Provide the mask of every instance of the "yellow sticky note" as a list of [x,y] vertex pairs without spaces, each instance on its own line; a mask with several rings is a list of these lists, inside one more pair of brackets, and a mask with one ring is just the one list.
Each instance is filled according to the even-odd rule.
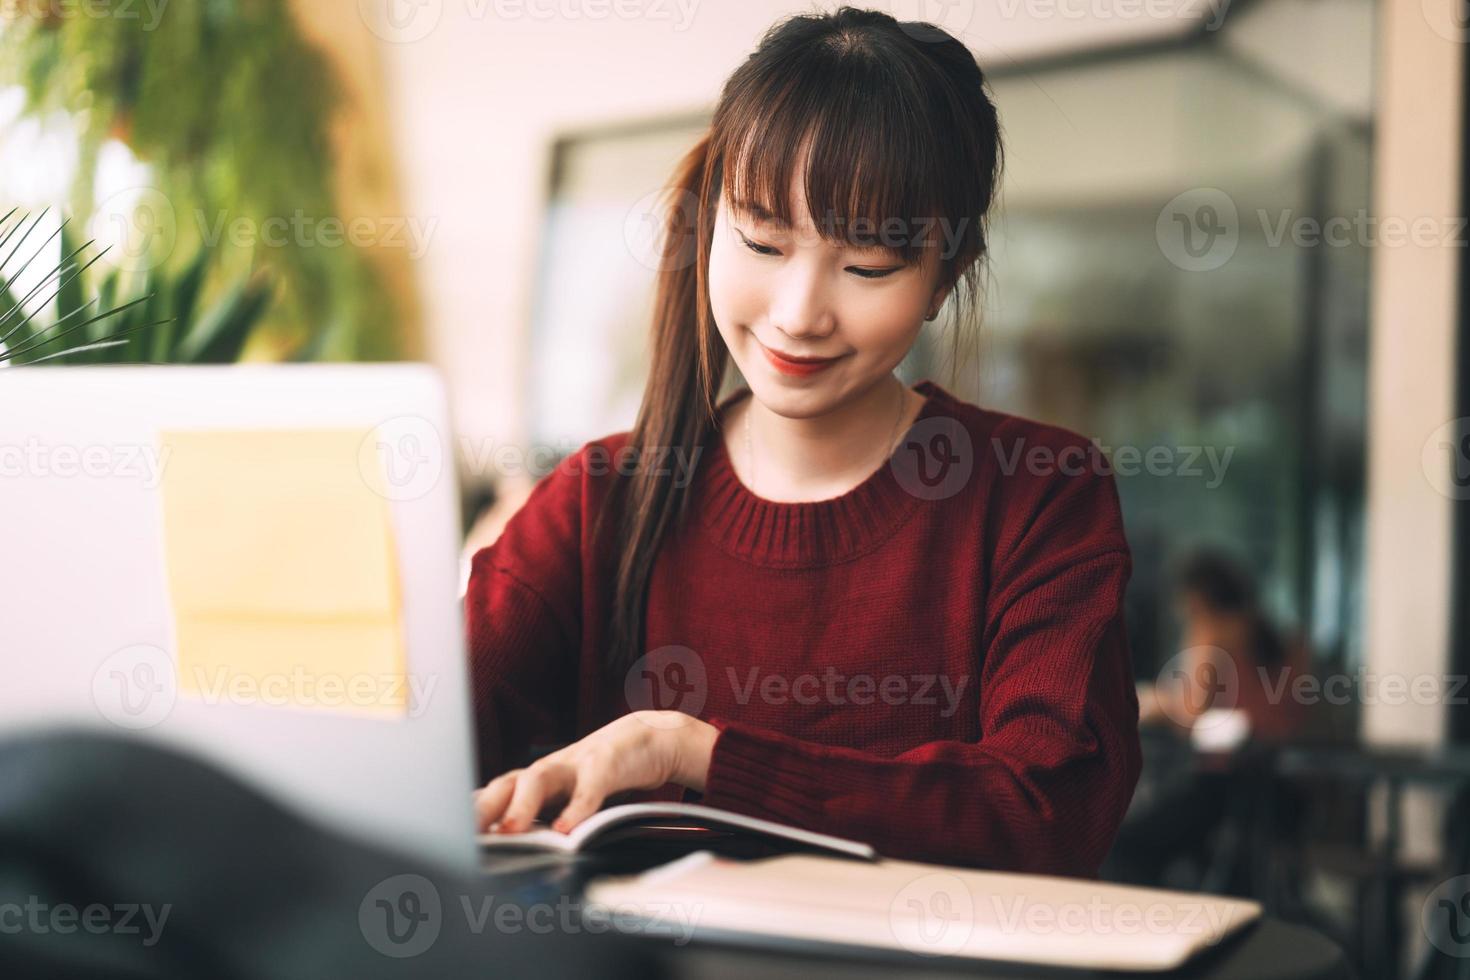
[[161,494],[168,581],[175,615],[179,691],[212,703],[244,703],[402,715],[408,708],[400,592],[390,513],[375,455],[363,452],[368,429],[168,431],[160,434],[163,469]]

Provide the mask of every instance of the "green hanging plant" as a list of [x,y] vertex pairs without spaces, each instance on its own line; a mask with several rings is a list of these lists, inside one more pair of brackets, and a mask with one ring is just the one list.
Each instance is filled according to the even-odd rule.
[[[336,217],[331,181],[334,161],[327,133],[341,93],[323,55],[300,37],[284,0],[199,0],[189,3],[128,5],[131,16],[61,16],[49,5],[25,6],[0,35],[0,81],[24,86],[27,113],[40,116],[63,110],[77,123],[80,162],[69,210],[82,225],[94,215],[96,165],[106,141],[116,138],[153,171],[148,231],[165,233],[137,271],[188,290],[192,303],[202,294],[241,304],[277,349],[334,359],[383,359],[399,356],[393,302],[359,246],[296,234],[272,242],[261,231],[285,222],[315,230]],[[255,232],[248,242],[220,230],[242,227]]]

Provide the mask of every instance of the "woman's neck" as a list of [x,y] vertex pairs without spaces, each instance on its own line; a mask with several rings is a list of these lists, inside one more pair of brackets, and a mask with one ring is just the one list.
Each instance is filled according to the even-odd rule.
[[[858,486],[890,457],[895,440],[914,422],[925,398],[902,383],[896,376],[890,375],[859,396],[829,412],[813,418],[786,418],[768,409],[750,394],[733,405],[723,427],[726,449],[737,476],[750,491],[763,499],[779,502],[819,501],[839,496]],[[749,452],[745,438],[749,424]]]

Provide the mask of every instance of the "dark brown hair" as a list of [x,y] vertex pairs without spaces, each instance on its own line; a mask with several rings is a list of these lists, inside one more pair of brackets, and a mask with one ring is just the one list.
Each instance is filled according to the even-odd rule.
[[1180,563],[1177,575],[1179,592],[1183,595],[1193,595],[1216,613],[1241,617],[1248,623],[1253,647],[1252,654],[1260,665],[1271,667],[1283,665],[1286,654],[1285,640],[1261,605],[1256,580],[1243,564],[1225,552],[1208,548],[1202,548],[1186,555]]
[[[753,202],[794,227],[789,189],[793,175],[803,168],[807,211],[824,239],[872,244],[870,228],[903,229],[880,243],[909,262],[936,241],[953,244],[942,255],[940,286],[965,282],[950,295],[970,316],[975,312],[987,222],[1001,167],[1001,136],[997,115],[974,57],[961,42],[929,23],[900,21],[882,12],[843,7],[832,13],[794,16],[773,26],[724,86],[710,129],[681,160],[666,191],[667,206],[650,342],[651,370],[628,445],[637,455],[681,449],[690,460],[717,426],[717,399],[730,358],[708,306],[707,267],[720,194],[733,201]],[[685,518],[689,494],[660,466],[634,466],[630,475],[615,481],[594,533],[610,510],[618,515],[616,587],[611,613],[613,641],[606,661],[613,670],[626,670],[642,653],[646,592],[663,535]],[[947,222],[947,235],[932,236],[933,222]]]

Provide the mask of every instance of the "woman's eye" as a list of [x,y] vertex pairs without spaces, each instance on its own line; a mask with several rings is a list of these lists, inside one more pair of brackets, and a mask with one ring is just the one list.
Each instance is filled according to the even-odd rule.
[[779,254],[775,248],[754,242],[747,238],[743,233],[737,232],[746,247],[757,254],[767,256]]
[[[848,267],[848,271],[862,279],[881,279],[901,270],[905,266],[899,265],[888,267],[875,268],[857,267]],[[781,254],[777,248],[752,241],[743,232],[735,229],[745,247],[756,254],[764,256],[775,256]]]

